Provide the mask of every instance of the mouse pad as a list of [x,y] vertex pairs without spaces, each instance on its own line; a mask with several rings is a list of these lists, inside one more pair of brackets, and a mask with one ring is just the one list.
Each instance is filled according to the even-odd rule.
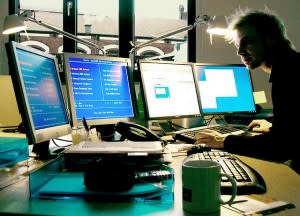
[[97,196],[133,196],[159,192],[163,189],[154,183],[139,183],[134,185],[131,189],[127,191],[117,192],[102,192],[89,190],[85,188],[84,181],[84,177],[83,173],[67,173],[58,175],[53,178],[40,188],[39,193],[41,196],[45,195],[49,196],[49,195],[78,196],[94,195]]

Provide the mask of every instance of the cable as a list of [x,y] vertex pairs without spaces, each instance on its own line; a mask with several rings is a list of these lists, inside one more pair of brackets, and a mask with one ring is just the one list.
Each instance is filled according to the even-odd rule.
[[54,138],[57,140],[68,142],[72,142],[72,140],[70,140],[59,138]]
[[[63,145],[58,145],[55,141],[55,139],[52,139],[53,144],[58,147],[64,147],[71,146],[71,144],[67,145],[63,146],[65,145],[61,146]],[[67,142],[72,142],[68,140],[68,141],[60,139],[61,138],[55,138],[58,140],[66,141]]]
[[215,117],[216,116],[213,116],[208,119],[203,118],[205,122],[205,125],[209,125],[211,122]]
[[15,125],[11,126],[0,126],[0,128],[17,128],[18,126],[19,125]]
[[17,127],[15,128],[11,128],[3,129],[2,132],[9,133],[15,133],[19,132],[19,128]]

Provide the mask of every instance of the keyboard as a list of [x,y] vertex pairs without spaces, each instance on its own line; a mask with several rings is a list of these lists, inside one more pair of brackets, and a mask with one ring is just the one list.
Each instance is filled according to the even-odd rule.
[[230,135],[239,135],[245,132],[246,128],[247,127],[241,128],[236,128],[229,125],[210,125],[208,126],[204,126],[186,129],[173,132],[173,137],[175,140],[179,140],[183,141],[187,143],[194,143],[195,141],[194,137],[197,133],[207,129],[212,130],[213,130],[218,133],[219,136],[224,137]]
[[[225,151],[216,151],[205,151],[189,155],[184,161],[191,160],[210,160],[217,161],[221,166],[221,172],[227,174],[231,176],[236,180],[237,186],[237,195],[257,194],[261,194],[266,192],[266,185],[264,180],[260,174],[241,160],[232,154]],[[225,177],[221,179],[221,194],[231,194],[231,184],[229,180]]]

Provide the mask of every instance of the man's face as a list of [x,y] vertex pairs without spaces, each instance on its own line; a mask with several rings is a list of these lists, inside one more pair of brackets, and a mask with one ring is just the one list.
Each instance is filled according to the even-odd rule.
[[256,32],[254,27],[250,26],[244,26],[235,32],[235,36],[234,39],[235,45],[237,48],[237,53],[241,58],[242,62],[250,69],[254,69],[260,66],[265,63],[265,51],[262,39],[261,38]]

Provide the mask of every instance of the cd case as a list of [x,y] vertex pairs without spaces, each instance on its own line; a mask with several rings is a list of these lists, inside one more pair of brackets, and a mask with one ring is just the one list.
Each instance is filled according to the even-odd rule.
[[29,159],[28,158],[28,143],[27,139],[25,135],[21,135],[8,133],[0,133],[0,168],[7,167],[11,166],[21,161]]
[[[165,178],[160,181],[144,181],[141,183],[136,183],[132,188],[127,191],[117,192],[107,192],[95,191],[87,189],[84,184],[84,172],[80,171],[75,172],[66,170],[64,168],[64,157],[59,157],[47,163],[42,167],[30,173],[29,177],[30,185],[31,198],[44,199],[53,199],[57,200],[62,199],[91,199],[107,201],[122,201],[147,202],[173,202],[174,200],[173,188],[174,180],[174,175],[168,178]],[[163,165],[160,170],[165,170],[170,173],[174,173],[172,168]]]

